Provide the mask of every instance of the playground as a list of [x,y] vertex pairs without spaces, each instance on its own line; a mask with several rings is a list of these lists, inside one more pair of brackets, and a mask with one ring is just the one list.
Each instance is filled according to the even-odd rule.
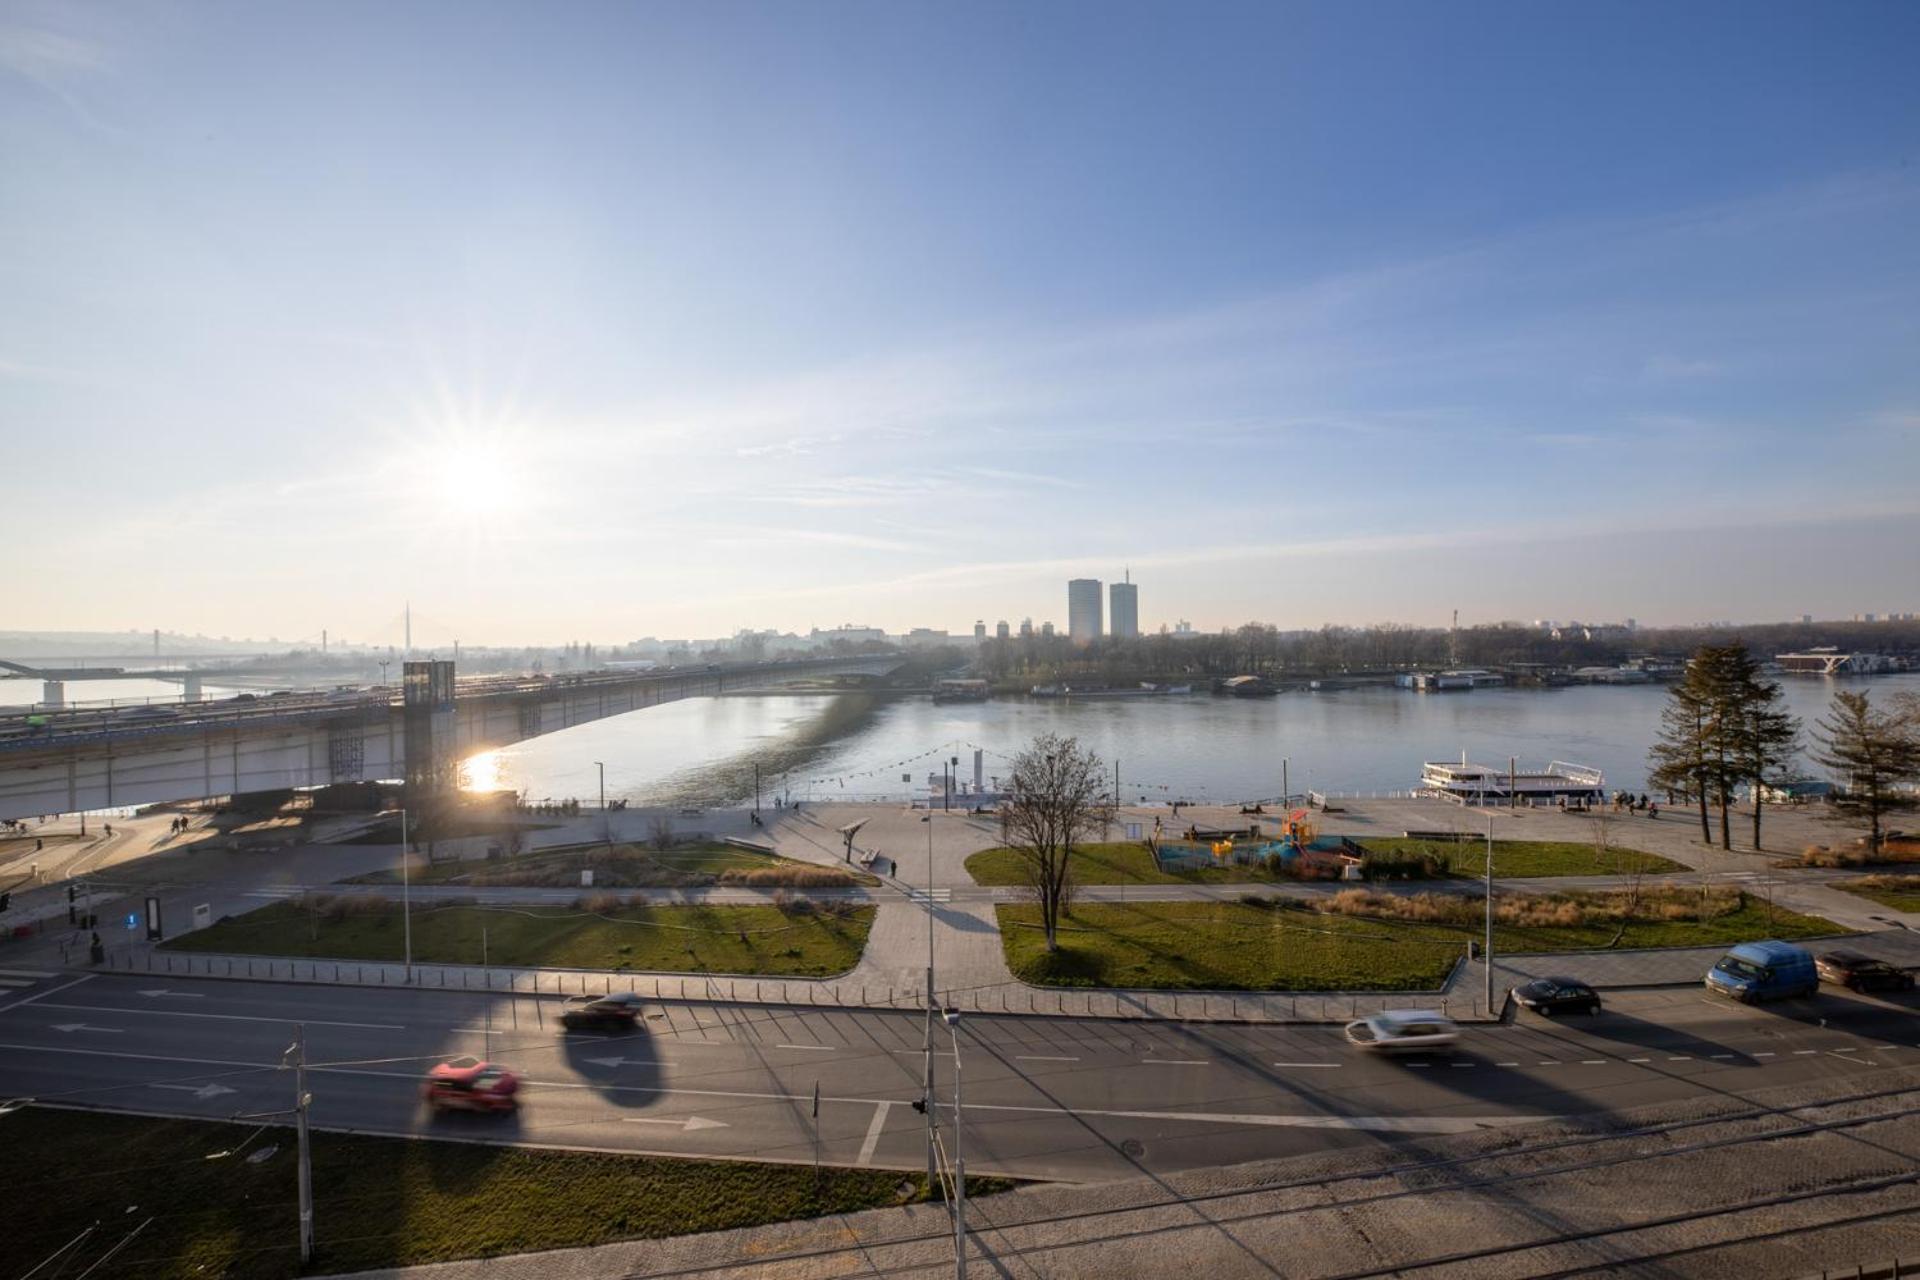
[[1233,866],[1254,867],[1300,879],[1334,879],[1355,880],[1362,879],[1363,848],[1342,835],[1322,835],[1309,809],[1294,809],[1281,820],[1278,836],[1265,834],[1257,821],[1240,830],[1214,829],[1191,826],[1178,838],[1164,838],[1157,832],[1147,843],[1160,870],[1171,873]]

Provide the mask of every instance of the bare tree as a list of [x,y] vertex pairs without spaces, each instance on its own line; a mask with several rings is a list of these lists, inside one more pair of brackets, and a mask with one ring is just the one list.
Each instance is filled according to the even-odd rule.
[[676,839],[676,833],[672,822],[664,814],[653,818],[649,824],[649,842],[655,850],[664,852],[672,848]]
[[1019,853],[1026,882],[1039,904],[1048,953],[1056,952],[1060,919],[1072,901],[1071,855],[1075,845],[1102,832],[1110,818],[1104,765],[1096,754],[1081,747],[1076,738],[1044,733],[1014,760],[1008,798],[999,806],[1004,844]]

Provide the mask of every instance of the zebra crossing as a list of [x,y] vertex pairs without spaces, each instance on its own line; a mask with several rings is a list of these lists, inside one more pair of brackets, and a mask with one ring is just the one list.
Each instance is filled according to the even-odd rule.
[[21,969],[0,969],[0,988],[18,989],[32,986],[38,982],[57,976],[55,972]]

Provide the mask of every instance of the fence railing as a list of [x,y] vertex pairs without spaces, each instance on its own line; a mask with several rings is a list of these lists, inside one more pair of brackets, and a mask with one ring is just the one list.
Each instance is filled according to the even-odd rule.
[[[845,979],[781,979],[708,975],[622,974],[618,972],[415,964],[410,978],[405,964],[170,952],[153,948],[109,951],[104,961],[107,971],[188,977],[471,992],[558,998],[632,992],[661,1001],[758,1004],[847,1009],[923,1009],[926,1001],[924,988],[901,989]],[[935,991],[940,1006],[974,1013],[1189,1021],[1344,1022],[1386,1009],[1425,1008],[1463,1020],[1493,1019],[1473,997],[1440,993],[1284,993],[1042,989],[1018,983]]]

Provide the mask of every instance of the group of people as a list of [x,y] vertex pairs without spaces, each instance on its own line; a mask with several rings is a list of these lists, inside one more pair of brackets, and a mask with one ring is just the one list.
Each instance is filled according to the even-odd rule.
[[170,834],[180,834],[189,829],[190,821],[185,815],[177,816],[170,820]]

